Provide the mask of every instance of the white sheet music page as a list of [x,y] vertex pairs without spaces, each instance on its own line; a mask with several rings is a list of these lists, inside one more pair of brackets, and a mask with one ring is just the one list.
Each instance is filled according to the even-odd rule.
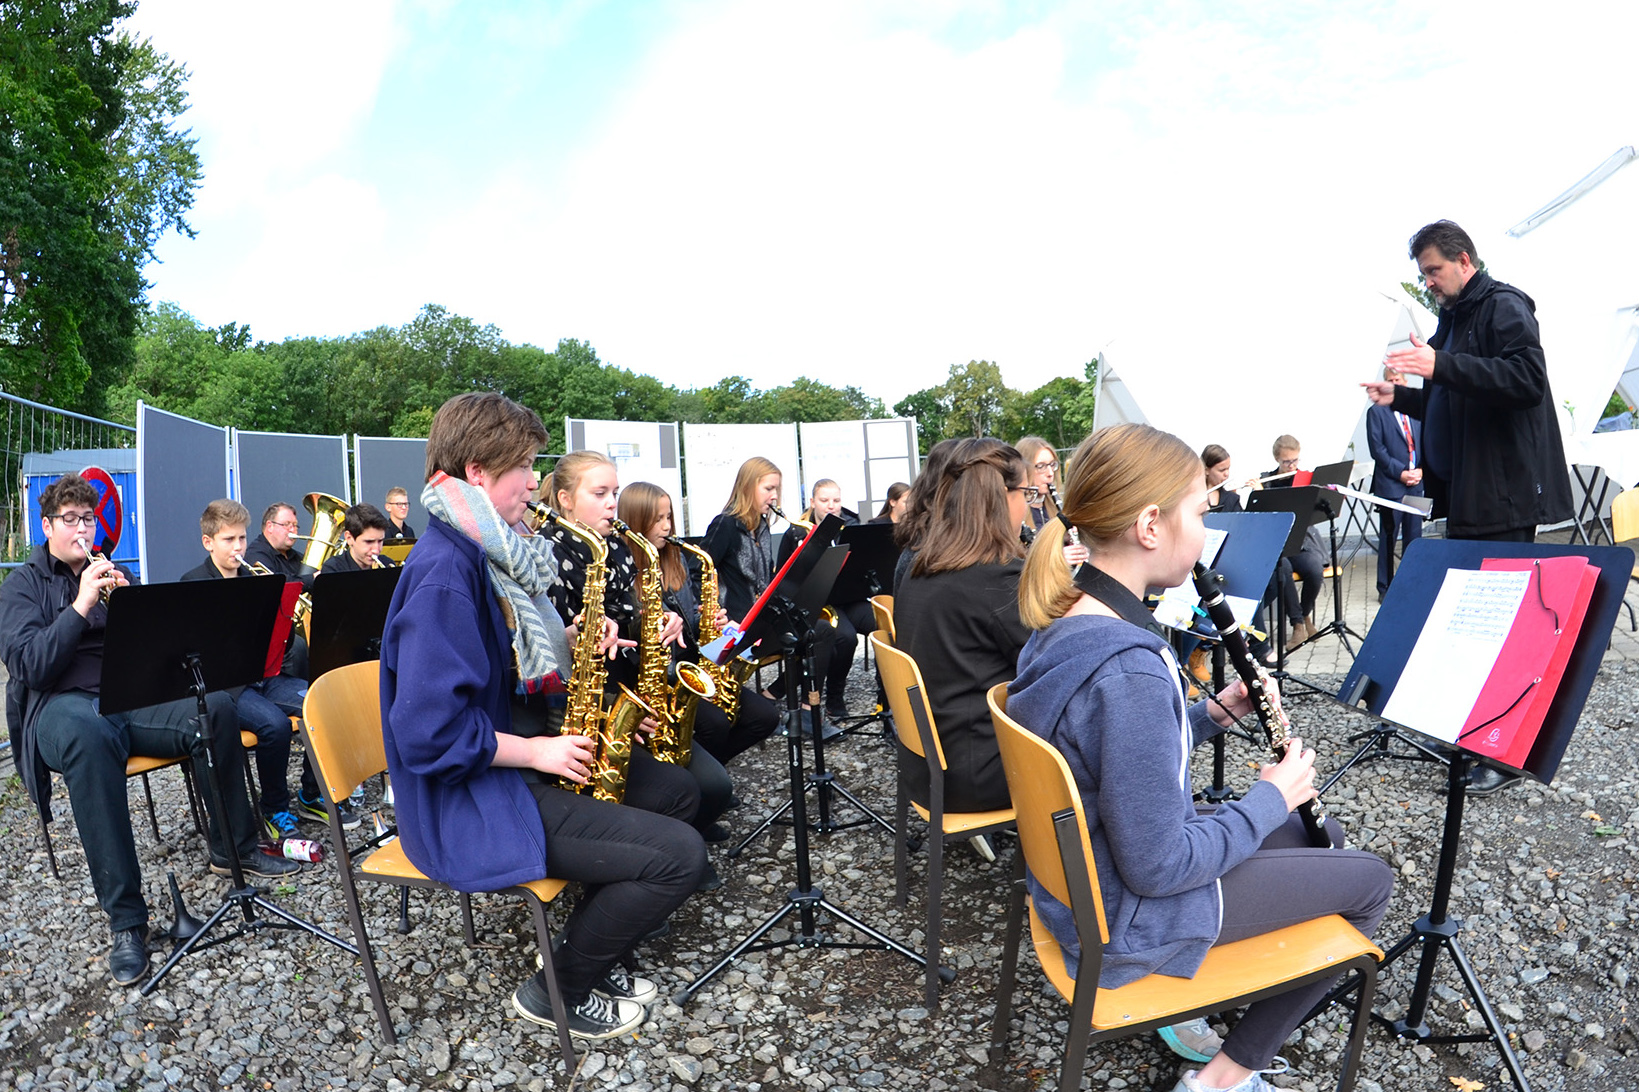
[[1492,571],[1449,569],[1396,688],[1382,711],[1384,718],[1447,742],[1455,742],[1496,662],[1529,585],[1530,571]]

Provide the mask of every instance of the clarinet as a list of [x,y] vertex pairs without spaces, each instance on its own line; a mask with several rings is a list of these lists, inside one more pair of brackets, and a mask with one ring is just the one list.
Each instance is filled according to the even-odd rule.
[[[1290,721],[1275,695],[1265,668],[1250,653],[1243,634],[1223,593],[1221,575],[1197,563],[1193,571],[1193,579],[1202,604],[1222,638],[1225,649],[1236,672],[1245,685],[1266,738],[1277,760],[1285,757],[1290,741]],[[1299,804],[1297,809],[1311,845],[1316,848],[1334,848],[1324,825],[1325,815],[1321,801],[1317,797]]]

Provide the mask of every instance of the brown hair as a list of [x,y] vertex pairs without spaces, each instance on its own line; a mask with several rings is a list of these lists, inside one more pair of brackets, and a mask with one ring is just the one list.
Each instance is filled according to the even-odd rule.
[[226,527],[238,526],[248,530],[250,512],[241,502],[225,498],[212,501],[205,508],[200,519],[200,529],[203,536],[214,537]]
[[932,446],[924,459],[921,471],[911,486],[909,499],[899,522],[894,529],[894,542],[903,549],[918,550],[920,532],[927,519],[934,491],[953,452],[962,441],[955,438],[940,441]]
[[[1083,441],[1072,457],[1063,495],[1065,516],[1079,532],[1082,543],[1095,553],[1119,539],[1150,504],[1170,513],[1205,475],[1200,458],[1181,439],[1145,424],[1121,424],[1100,429]],[[1029,551],[1019,586],[1020,619],[1031,629],[1044,629],[1073,606],[1080,595],[1062,551],[1063,535],[1045,527]]]
[[1227,449],[1221,445],[1214,443],[1203,448],[1200,454],[1200,459],[1204,469],[1208,470],[1231,457]]
[[757,499],[757,486],[761,479],[770,474],[781,474],[779,468],[769,459],[759,456],[753,456],[742,463],[737,473],[731,496],[722,511],[734,516],[748,532],[754,532],[762,515],[762,509]]
[[959,440],[934,489],[919,549],[911,570],[913,576],[922,576],[967,568],[979,564],[1003,562],[1023,555],[1018,527],[1013,524],[1008,508],[1007,492],[1027,482],[1028,466],[1016,448],[993,438]]
[[568,493],[572,498],[587,470],[596,465],[604,465],[615,468],[613,461],[601,453],[589,450],[579,450],[568,454],[558,460],[552,472],[546,497],[542,499],[553,509],[563,515],[570,515],[561,506],[559,499],[560,493]]
[[467,392],[447,400],[434,415],[427,441],[425,471],[429,480],[440,472],[464,481],[467,465],[473,464],[490,473],[499,473],[531,461],[547,440],[546,428],[536,412],[496,392]]
[[368,503],[361,503],[347,508],[343,521],[343,529],[346,534],[350,535],[356,540],[363,535],[366,530],[375,529],[385,532],[390,529],[387,518],[381,510]]
[[1301,451],[1301,443],[1292,434],[1282,434],[1276,438],[1272,446],[1272,455],[1276,460],[1280,460],[1280,452],[1284,450],[1291,451]]
[[905,482],[894,482],[888,489],[885,502],[875,518],[879,519],[891,517],[893,503],[909,491],[911,487]]
[[[676,530],[677,510],[667,491],[654,483],[638,481],[623,488],[618,498],[618,517],[630,526],[635,532],[646,535],[657,519],[663,498],[672,509],[674,534]],[[675,591],[683,587],[688,579],[680,548],[668,541],[658,548],[662,585],[667,591]],[[645,571],[648,561],[643,551],[634,549],[632,553],[639,575]]]
[[[57,479],[42,492],[40,500],[40,510],[43,517],[59,515],[64,507],[69,506],[97,508],[99,496],[95,488],[77,473],[69,473]],[[88,542],[92,538],[88,528]]]

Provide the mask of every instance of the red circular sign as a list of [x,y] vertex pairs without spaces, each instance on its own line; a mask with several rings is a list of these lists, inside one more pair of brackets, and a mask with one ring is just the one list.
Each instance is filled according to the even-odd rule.
[[110,474],[99,467],[88,467],[80,472],[80,476],[98,490],[99,498],[95,512],[97,520],[93,546],[106,556],[112,556],[122,533],[122,507],[118,490]]

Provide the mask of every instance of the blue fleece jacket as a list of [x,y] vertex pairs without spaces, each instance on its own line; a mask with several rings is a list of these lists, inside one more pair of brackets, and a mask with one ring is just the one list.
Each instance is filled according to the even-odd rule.
[[492,890],[545,876],[546,839],[538,808],[518,770],[493,766],[497,731],[510,731],[511,642],[478,545],[435,519],[409,556],[389,608],[382,645],[381,704],[388,767],[392,776],[399,834],[408,858],[426,874],[463,892]]
[[[1008,710],[1015,720],[1058,747],[1073,773],[1083,800],[1110,937],[1103,954],[1100,986],[1113,989],[1155,972],[1187,978],[1197,972],[1222,923],[1218,878],[1254,853],[1288,815],[1283,796],[1275,786],[1259,780],[1243,798],[1207,815],[1198,814],[1192,799],[1188,762],[1190,747],[1220,731],[1203,701],[1186,711],[1174,659],[1162,639],[1125,621],[1104,616],[1072,616],[1034,634],[1021,653],[1018,674],[1009,689]],[[1063,947],[1072,976],[1080,953],[1070,912],[1030,877],[1030,887],[1038,912]]]

